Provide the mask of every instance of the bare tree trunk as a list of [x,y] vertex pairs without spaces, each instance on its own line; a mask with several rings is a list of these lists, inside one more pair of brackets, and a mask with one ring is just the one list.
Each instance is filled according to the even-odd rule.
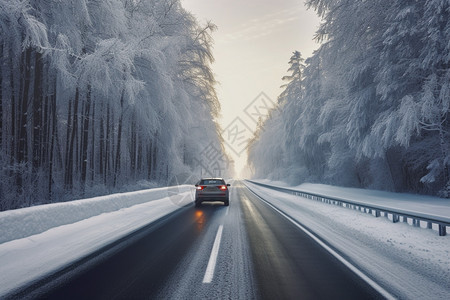
[[82,143],[81,156],[81,180],[82,188],[84,191],[86,181],[87,173],[88,155],[87,150],[88,152],[89,124],[90,118],[91,96],[91,88],[89,84],[87,88],[87,93],[84,105],[83,120],[81,136]]
[[[17,101],[15,85],[15,81],[13,72],[14,68],[13,59],[11,55],[10,60],[10,77],[11,99],[11,123],[10,140],[11,138],[10,145],[10,165],[14,164],[14,161],[17,156],[17,132],[16,134],[17,128]],[[11,177],[14,176],[13,171],[11,171]]]
[[120,162],[121,150],[120,152],[121,147],[122,133],[123,122],[123,118],[124,110],[123,112],[124,94],[124,88],[122,91],[120,102],[121,106],[121,110],[120,112],[118,128],[117,139],[117,145],[115,157],[114,179],[114,181],[113,186],[116,187],[117,183],[117,178],[119,173],[120,167]]
[[152,140],[150,140],[148,145],[147,146],[147,179],[150,180],[151,180],[152,172]]
[[33,126],[32,133],[33,131],[32,139],[33,137],[32,145],[33,153],[32,157],[32,161],[33,173],[35,173],[41,164],[41,149],[40,149],[42,142],[42,117],[43,99],[42,76],[42,56],[39,52],[35,52],[34,76],[33,99],[32,105],[33,109],[33,120],[32,122]]
[[[104,176],[103,178],[104,172],[105,152],[105,145],[106,147],[105,138],[105,128],[103,116],[102,117],[100,117],[100,126],[99,131],[100,129],[99,138],[99,144],[100,142],[99,149],[99,176],[101,176],[102,180],[104,180]],[[102,116],[104,112],[103,113],[104,104],[101,105],[101,108]]]
[[[31,75],[31,68],[30,64],[31,56],[31,49],[27,48],[23,54],[22,52],[21,71],[22,69],[21,76],[22,74],[21,83],[21,98],[19,98],[20,107],[19,108],[19,119],[18,128],[19,134],[18,139],[18,143],[17,162],[22,163],[26,163],[28,159],[28,132],[27,128],[28,118],[29,91],[30,87]],[[16,181],[16,187],[19,194],[22,192],[23,182],[23,174],[17,174]]]
[[49,148],[49,165],[48,170],[49,168],[48,185],[48,196],[51,203],[52,201],[52,197],[53,197],[52,193],[53,179],[53,163],[55,138],[57,138],[57,131],[56,104],[56,87],[55,89],[55,93],[50,97],[51,99],[51,105],[50,109],[51,113],[51,133],[50,131],[49,135],[51,138]]
[[148,160],[147,164],[148,170],[148,180],[152,180],[154,178],[154,174],[156,169],[156,165],[157,145],[158,133],[156,132],[153,138],[150,142],[148,148]]
[[111,155],[112,157],[111,150],[111,109],[109,104],[107,104],[107,112],[106,131],[105,148],[104,157],[105,161],[104,166],[104,183],[106,186],[108,182],[109,172],[111,165]]
[[[47,167],[49,155],[50,140],[49,142],[51,131],[50,116],[49,116],[51,109],[51,101],[50,96],[48,92],[48,85],[46,91],[43,98],[44,101],[42,106],[43,106],[42,120],[42,124],[40,144],[40,159],[39,157],[41,167]],[[46,86],[47,82],[43,82],[43,88]]]
[[154,176],[154,174],[157,169],[157,156],[158,136],[158,132],[156,132],[155,135],[153,143],[152,163],[152,173]]
[[[79,118],[80,115],[78,111],[74,114],[75,118],[76,116],[77,122],[74,141],[75,141],[74,148],[75,155],[74,157],[73,170],[74,170],[73,174],[75,177],[75,179],[79,179],[81,168],[80,158],[81,150],[80,130],[78,122]],[[82,113],[83,109],[84,108],[82,108],[78,110]]]
[[44,166],[48,170],[51,142],[51,135],[53,134],[51,121],[52,117],[52,107],[53,103],[52,98],[53,92],[55,88],[51,83],[54,83],[54,77],[50,73],[48,67],[44,65],[43,77],[43,81],[44,99],[44,105],[43,103],[44,110],[42,118],[41,148],[41,166]]
[[134,179],[136,178],[137,164],[137,132],[136,115],[136,111],[134,111],[132,115],[131,130],[131,136],[130,145],[129,150],[130,148],[130,154],[131,170]]
[[139,174],[140,177],[142,177],[143,163],[143,145],[142,138],[139,138],[138,144],[137,161],[137,167]]
[[20,111],[19,130],[19,135],[18,139],[19,143],[18,150],[18,162],[26,162],[27,158],[28,135],[27,134],[28,109],[29,99],[29,94],[31,75],[31,68],[30,64],[31,56],[31,49],[27,48],[23,54],[23,58],[22,65],[23,71],[22,86]]
[[65,157],[64,166],[65,170],[64,183],[66,189],[70,188],[69,187],[68,168],[69,170],[69,157],[70,153],[69,149],[70,145],[70,137],[72,130],[73,121],[72,120],[72,109],[73,103],[72,99],[69,99],[67,121],[66,134],[65,141],[66,139],[65,152]]
[[96,142],[95,135],[95,109],[96,109],[95,105],[95,101],[92,101],[92,111],[91,130],[92,130],[91,135],[91,155],[90,164],[91,176],[90,180],[92,185],[94,182],[96,170],[96,164],[95,155],[96,151],[95,140]]
[[78,88],[76,88],[75,98],[73,106],[73,113],[71,117],[72,121],[70,133],[70,140],[68,146],[65,165],[66,165],[65,174],[65,189],[70,191],[73,187],[73,182],[74,160],[74,156],[75,138],[77,134],[78,122],[77,114],[78,110],[79,92]]

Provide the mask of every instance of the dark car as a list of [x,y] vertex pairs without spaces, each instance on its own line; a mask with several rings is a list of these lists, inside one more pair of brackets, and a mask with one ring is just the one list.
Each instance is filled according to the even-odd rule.
[[198,207],[205,201],[217,201],[224,202],[224,206],[229,206],[229,188],[230,184],[226,184],[224,179],[220,178],[202,178],[196,185],[195,206]]

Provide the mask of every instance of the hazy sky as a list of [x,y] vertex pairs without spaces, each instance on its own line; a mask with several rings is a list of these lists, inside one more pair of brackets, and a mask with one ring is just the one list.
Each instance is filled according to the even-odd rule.
[[[195,15],[202,24],[209,20],[218,26],[218,30],[213,34],[214,40],[214,53],[215,61],[212,67],[219,83],[217,90],[222,109],[220,123],[223,129],[227,128],[238,118],[243,121],[248,128],[254,130],[256,124],[245,112],[246,108],[263,92],[271,101],[276,102],[277,96],[281,93],[282,77],[287,74],[288,63],[293,51],[299,50],[306,59],[319,46],[312,40],[319,25],[319,19],[313,10],[307,10],[302,0],[181,0],[183,7]],[[246,162],[245,151],[229,151],[232,155],[236,162],[236,168],[239,172]]]

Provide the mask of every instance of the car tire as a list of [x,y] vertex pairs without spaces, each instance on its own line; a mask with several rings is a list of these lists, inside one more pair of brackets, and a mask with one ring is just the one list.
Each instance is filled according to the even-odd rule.
[[224,201],[224,206],[229,206],[229,200],[225,200],[227,201]]
[[201,206],[201,202],[197,201],[195,201],[195,207],[197,208]]

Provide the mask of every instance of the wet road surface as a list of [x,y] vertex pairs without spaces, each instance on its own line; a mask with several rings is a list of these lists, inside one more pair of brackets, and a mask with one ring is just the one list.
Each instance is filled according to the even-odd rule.
[[240,182],[234,181],[230,191],[230,206],[226,207],[218,203],[208,203],[197,209],[192,205],[181,209],[100,250],[62,270],[23,289],[12,297],[17,298],[78,299],[284,299],[364,299],[381,298],[374,290],[291,222],[263,202]]

